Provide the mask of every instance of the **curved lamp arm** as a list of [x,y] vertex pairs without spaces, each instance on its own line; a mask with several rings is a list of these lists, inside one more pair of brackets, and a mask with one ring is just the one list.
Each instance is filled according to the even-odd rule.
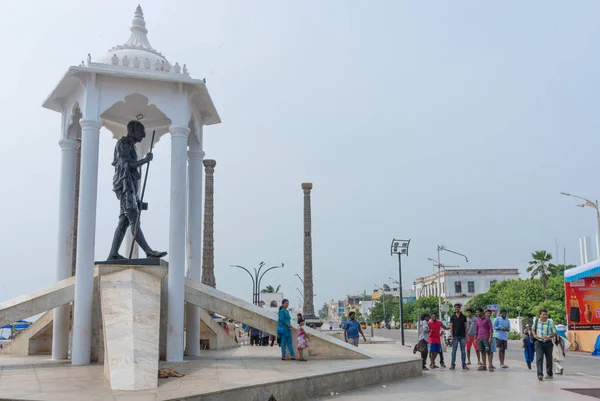
[[441,248],[440,250],[446,251],[448,252],[462,256],[465,258],[466,262],[469,262],[467,256],[461,253],[456,252],[448,249],[446,248]]
[[[236,265],[230,265],[230,267],[236,267],[242,269],[247,272],[250,276],[252,280],[253,284],[253,288],[256,289],[256,283],[254,278],[249,270],[242,266]],[[256,294],[253,294],[253,298],[255,295]]]
[[283,262],[282,265],[278,266],[274,266],[269,268],[263,272],[258,280],[258,286],[260,287],[261,282],[264,275],[269,271],[276,268],[283,268],[284,266]]

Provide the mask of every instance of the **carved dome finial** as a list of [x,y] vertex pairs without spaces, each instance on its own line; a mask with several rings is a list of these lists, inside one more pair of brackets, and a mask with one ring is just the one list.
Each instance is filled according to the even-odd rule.
[[148,32],[143,15],[143,12],[140,5],[138,5],[134,14],[134,17],[132,21],[131,32],[130,38],[128,40],[124,45],[127,46],[146,49],[147,50],[155,51],[150,44],[146,35]]

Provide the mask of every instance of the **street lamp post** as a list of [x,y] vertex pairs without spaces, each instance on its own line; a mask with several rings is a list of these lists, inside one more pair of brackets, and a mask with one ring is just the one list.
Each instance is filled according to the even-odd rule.
[[402,255],[408,255],[408,251],[410,240],[400,240],[394,238],[392,241],[390,250],[392,257],[394,254],[398,254],[399,272],[399,278],[398,282],[399,288],[399,318],[401,333],[401,342],[404,347],[405,343],[404,331],[403,310],[403,306],[402,281],[401,258]]
[[467,256],[461,253],[453,251],[449,249],[444,245],[437,245],[437,257],[438,275],[437,279],[438,283],[438,309],[439,317],[442,318],[441,297],[441,271],[442,265],[440,261],[440,251],[444,251],[456,254],[464,257],[467,263],[468,261]]
[[267,269],[261,274],[261,271],[265,264],[264,262],[260,262],[258,270],[254,267],[254,275],[246,268],[242,266],[238,265],[230,265],[230,267],[236,267],[241,269],[247,272],[250,276],[252,280],[252,285],[253,289],[252,299],[253,304],[258,305],[259,301],[259,297],[260,287],[262,279],[267,272],[273,269],[280,268],[284,268],[284,263],[278,266],[273,266]]
[[594,202],[588,199],[579,196],[564,192],[561,192],[562,195],[577,198],[585,201],[586,203],[575,205],[583,208],[587,206],[596,209],[596,215],[597,219],[598,231],[596,237],[597,256],[600,260],[600,209],[599,205],[598,200]]

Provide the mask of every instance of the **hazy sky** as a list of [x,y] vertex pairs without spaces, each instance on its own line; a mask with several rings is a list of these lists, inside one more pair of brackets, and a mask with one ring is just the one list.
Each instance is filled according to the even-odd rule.
[[[452,254],[443,254],[442,262],[474,268],[517,268],[524,272],[532,250],[545,249],[555,254],[556,242],[567,249],[568,263],[579,263],[578,236],[595,234],[595,210],[575,208],[576,200],[558,195],[563,190],[596,200],[600,191],[594,184],[598,175],[600,64],[600,3],[593,1],[504,1],[500,3],[433,1],[147,1],[142,3],[151,44],[173,62],[186,63],[193,78],[205,78],[223,123],[205,128],[205,157],[215,159],[215,257],[217,287],[250,301],[251,287],[248,275],[227,266],[285,263],[286,268],[269,272],[262,284],[280,284],[294,306],[303,268],[303,181],[313,181],[313,232],[315,304],[374,287],[397,275],[397,260],[388,254],[392,237],[412,238],[409,257],[403,260],[405,287],[417,277],[433,272],[429,258],[440,243],[470,256],[468,265]],[[0,301],[51,284],[55,280],[57,215],[60,156],[60,115],[40,106],[70,65],[77,65],[91,52],[93,60],[127,39],[136,2],[119,0],[88,2],[59,0],[50,2],[0,2],[0,36],[4,38],[0,99],[4,129],[0,158],[3,192],[0,202],[0,237],[4,254],[0,272]],[[146,194],[150,207],[142,223],[151,246],[164,251],[168,248],[170,142],[166,136],[157,146]],[[105,129],[101,134],[96,257],[106,259],[118,215],[118,202],[111,190],[113,138]]]

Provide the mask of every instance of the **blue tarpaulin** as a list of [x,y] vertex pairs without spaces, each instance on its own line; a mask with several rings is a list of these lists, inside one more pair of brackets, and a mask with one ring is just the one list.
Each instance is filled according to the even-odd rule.
[[19,320],[19,321],[5,326],[0,328],[1,329],[12,329],[21,330],[26,328],[30,326],[33,323],[23,320]]

